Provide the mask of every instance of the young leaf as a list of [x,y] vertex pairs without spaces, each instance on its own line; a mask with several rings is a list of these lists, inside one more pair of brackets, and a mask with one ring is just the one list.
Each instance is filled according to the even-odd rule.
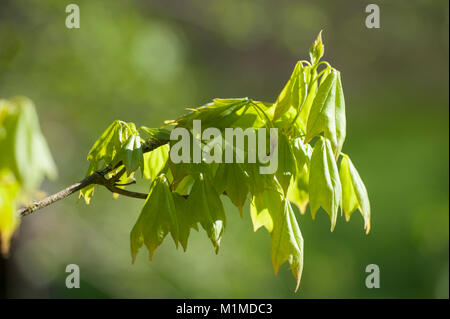
[[169,140],[170,138],[170,130],[165,128],[150,128],[143,126],[141,126],[140,129],[149,136],[149,140],[154,140],[158,141],[165,140]]
[[279,134],[278,143],[278,168],[275,175],[276,175],[277,179],[282,187],[284,194],[286,194],[288,188],[291,180],[292,176],[294,176],[296,171],[296,162],[293,151],[288,138],[285,134],[281,133],[283,134]]
[[6,158],[0,159],[4,163],[0,166],[7,166],[14,174],[21,187],[28,193],[32,192],[41,182],[45,176],[52,178],[56,177],[56,167],[52,158],[46,142],[41,132],[37,115],[33,104],[29,99],[22,97],[16,97],[8,101],[8,114],[3,110],[3,115],[2,126],[6,133],[4,137],[0,139],[0,146],[2,153],[7,155]]
[[309,166],[306,164],[304,164],[301,170],[299,170],[289,186],[287,195],[289,200],[297,206],[302,214],[304,214],[306,210],[307,205],[309,201],[309,194],[308,190],[309,178]]
[[122,147],[117,153],[112,162],[111,165],[114,166],[121,162],[125,167],[128,174],[130,174],[140,168],[142,173],[144,168],[144,161],[141,143],[140,140],[140,136],[135,133],[129,136],[125,143]]
[[310,55],[311,65],[316,65],[322,57],[324,53],[324,46],[322,40],[322,32],[321,30],[316,39],[312,45],[310,49]]
[[297,168],[297,171],[302,171],[304,165],[306,164],[309,166],[310,161],[312,153],[312,148],[310,144],[306,143],[300,138],[296,138],[293,142],[292,144],[292,148],[294,155]]
[[273,220],[272,215],[274,211],[280,210],[282,198],[282,190],[278,183],[276,182],[274,177],[272,177],[272,182],[266,186],[262,192],[253,195],[250,204],[250,212],[253,224],[254,231],[257,231],[262,225],[271,233],[273,229]]
[[231,164],[223,163],[220,164],[215,176],[214,182],[216,189],[219,195],[225,192],[226,194],[238,209],[242,218],[242,211],[249,192],[249,177],[247,173],[243,170],[242,166],[238,163]]
[[309,141],[322,132],[324,132],[325,136],[330,142],[336,158],[340,152],[345,139],[345,106],[339,72],[333,69],[320,86],[312,105],[307,124],[307,131],[305,140]]
[[[122,121],[114,121],[105,131],[95,143],[89,152],[87,158],[93,165],[99,169],[111,164],[119,153],[128,142],[130,144],[126,147],[135,148],[136,138],[130,139],[130,136],[139,136],[134,124],[135,123],[126,123]],[[120,156],[126,156],[124,153]]]
[[144,178],[148,179],[153,180],[161,173],[166,166],[169,156],[169,152],[170,148],[167,144],[159,147],[151,151],[144,154],[144,167],[143,174]]
[[20,223],[20,219],[16,212],[16,198],[20,189],[18,184],[12,176],[12,174],[3,174],[4,175],[0,175],[0,237],[1,251],[4,256],[6,256],[9,250],[10,240],[14,232]]
[[[90,203],[91,198],[92,198],[94,193],[95,185],[92,184],[80,190],[79,198],[83,197],[85,201],[85,202],[88,206]],[[86,176],[90,176],[92,174],[98,169],[95,165],[95,164],[91,162],[87,171]]]
[[275,106],[275,111],[273,119],[275,121],[278,119],[292,107],[298,111],[299,111],[304,102],[306,98],[307,87],[305,70],[303,66],[302,62],[298,61],[296,65],[292,74],[289,80],[278,97]]
[[213,102],[194,109],[189,113],[177,119],[174,123],[179,127],[192,128],[193,126],[193,120],[201,120],[202,128],[215,127],[220,129],[228,127],[232,127],[233,123],[241,117],[236,113],[251,102],[248,98],[241,98],[239,99],[214,99]]
[[298,290],[301,278],[303,266],[303,238],[299,227],[291,206],[287,199],[283,199],[279,209],[271,211],[273,221],[273,225],[271,249],[271,256],[275,274],[277,274],[280,266],[286,261],[288,261],[293,274],[297,281],[296,291]]
[[170,232],[176,245],[178,245],[179,237],[177,215],[174,201],[169,186],[167,179],[164,175],[160,175],[154,182],[151,190],[146,200],[140,215],[130,235],[132,260],[134,261],[139,250],[144,243],[149,251],[149,258],[151,260],[156,249],[162,242],[167,234]]
[[342,195],[341,183],[339,178],[339,174],[335,160],[332,151],[330,142],[325,138],[321,137],[316,143],[314,147],[311,159],[311,163],[309,181],[309,192],[311,212],[314,220],[317,211],[320,206],[330,215],[331,221],[331,231],[333,231],[335,226]]
[[191,205],[189,205],[189,201],[185,197],[180,195],[176,193],[172,193],[176,209],[176,212],[179,230],[179,241],[185,251],[187,250],[187,246],[188,238],[190,233],[190,229],[192,228],[198,231],[198,227],[197,225],[198,221],[196,218],[197,216],[194,211],[191,210]]
[[367,235],[370,231],[370,204],[367,191],[364,184],[352,162],[347,155],[343,154],[340,166],[340,178],[342,185],[342,207],[346,217],[347,222],[355,209],[359,209],[364,219],[364,227]]
[[221,200],[214,187],[207,177],[201,173],[196,176],[196,180],[192,188],[189,198],[190,211],[195,211],[197,216],[195,218],[198,220],[213,244],[216,253],[218,253],[221,239],[226,222],[225,213]]

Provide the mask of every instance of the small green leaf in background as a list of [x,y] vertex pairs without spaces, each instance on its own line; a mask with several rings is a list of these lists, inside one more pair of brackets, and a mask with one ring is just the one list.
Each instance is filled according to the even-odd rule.
[[46,142],[41,132],[38,119],[34,105],[30,100],[24,97],[16,97],[2,103],[10,104],[8,114],[0,124],[7,133],[0,141],[0,147],[5,158],[0,160],[8,169],[13,171],[15,177],[23,189],[30,194],[35,190],[42,181],[45,176],[54,179],[56,176],[56,167],[52,158]]
[[342,154],[342,158],[340,166],[340,178],[342,185],[342,207],[346,217],[347,222],[355,209],[359,209],[364,219],[364,227],[367,235],[370,231],[370,204],[367,191],[364,184],[352,162],[346,154]]
[[0,239],[2,252],[5,256],[9,252],[10,240],[20,222],[20,218],[17,214],[16,209],[17,204],[28,201],[36,192],[37,188],[45,177],[56,178],[56,167],[45,139],[41,132],[38,117],[33,102],[26,97],[15,97],[8,100],[0,100]]
[[342,196],[341,182],[340,181],[336,162],[332,151],[330,142],[325,138],[321,137],[316,143],[314,147],[311,159],[311,163],[309,181],[309,189],[310,205],[313,218],[315,218],[316,213],[320,206],[328,213],[331,219],[331,231],[333,231],[335,226]]
[[155,181],[142,209],[141,213],[136,223],[131,232],[131,252],[133,264],[140,249],[144,243],[149,251],[149,258],[151,260],[156,249],[162,242],[168,233],[170,232],[176,245],[178,245],[179,237],[177,215],[174,201],[169,186],[167,179],[164,175],[160,175]]
[[20,219],[16,212],[16,199],[20,188],[18,184],[12,175],[12,173],[7,174],[5,169],[2,174],[0,170],[0,238],[1,250],[2,254],[6,256],[9,251],[11,237],[18,226],[20,222]]

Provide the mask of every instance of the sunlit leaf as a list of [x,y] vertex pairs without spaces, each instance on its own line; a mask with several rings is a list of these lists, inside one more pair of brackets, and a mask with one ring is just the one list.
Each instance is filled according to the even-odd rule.
[[210,180],[202,174],[198,174],[198,175],[190,193],[189,198],[190,211],[195,211],[197,215],[195,220],[198,220],[213,244],[216,253],[218,252],[224,228],[226,223],[225,212],[220,198]]
[[6,173],[6,170],[0,171],[0,237],[1,251],[3,255],[7,255],[9,250],[10,242],[12,236],[19,224],[20,220],[19,216],[16,213],[16,198],[18,194],[19,188],[18,184],[10,173]]
[[311,64],[313,65],[317,64],[322,57],[324,53],[324,45],[322,41],[322,32],[321,30],[316,39],[312,45],[309,52],[310,56]]
[[132,260],[134,261],[139,250],[144,243],[149,251],[149,258],[151,260],[156,249],[162,242],[168,233],[170,232],[175,243],[177,245],[179,240],[179,236],[177,216],[175,205],[166,176],[162,175],[156,179],[143,207],[140,215],[130,235],[131,241],[131,248]]
[[307,93],[307,81],[305,71],[302,62],[298,61],[296,65],[292,74],[289,80],[278,97],[275,106],[275,111],[273,119],[275,121],[288,111],[291,107],[299,111],[304,102],[306,98]]
[[198,227],[197,223],[200,221],[197,218],[198,214],[190,208],[193,208],[189,203],[188,199],[176,193],[172,193],[176,209],[176,212],[179,230],[179,241],[185,252],[187,249],[187,243],[191,228],[198,231]]
[[302,214],[304,214],[306,210],[307,205],[309,201],[309,193],[308,189],[309,181],[309,166],[306,164],[304,164],[301,170],[298,171],[297,175],[293,178],[289,187],[287,195],[289,200],[297,206]]
[[144,178],[152,180],[155,179],[166,166],[169,157],[169,153],[170,147],[166,144],[144,154],[144,169],[143,174]]
[[307,124],[307,133],[305,139],[309,141],[316,136],[323,132],[324,132],[325,136],[330,142],[336,158],[340,152],[345,139],[345,105],[340,78],[339,72],[335,70],[332,70],[325,80],[320,86],[317,94],[312,105]]
[[285,195],[286,194],[292,177],[295,175],[296,169],[296,160],[294,156],[293,150],[290,144],[288,137],[283,133],[278,135],[278,168],[275,174],[279,182],[282,187]]
[[352,162],[347,155],[343,154],[340,166],[340,178],[342,185],[342,207],[346,217],[347,222],[355,209],[359,209],[364,219],[364,228],[368,234],[370,230],[370,217],[371,213],[370,208],[370,204],[367,191],[364,184]]
[[320,138],[316,143],[314,147],[311,159],[311,163],[309,181],[309,192],[311,212],[314,219],[318,208],[322,207],[329,215],[331,219],[331,231],[333,231],[335,226],[342,195],[341,183],[339,178],[339,174],[334,156],[332,151],[330,142],[325,138]]
[[249,176],[245,171],[242,166],[237,163],[233,164],[228,164],[224,163],[219,166],[214,179],[214,182],[216,189],[219,194],[226,193],[226,194],[238,209],[242,217],[242,211],[249,192]]
[[275,273],[277,274],[280,266],[286,261],[288,261],[293,274],[297,281],[296,291],[299,287],[303,268],[303,238],[299,227],[291,206],[289,201],[287,199],[283,199],[279,208],[270,211],[273,221],[271,252],[272,261]]

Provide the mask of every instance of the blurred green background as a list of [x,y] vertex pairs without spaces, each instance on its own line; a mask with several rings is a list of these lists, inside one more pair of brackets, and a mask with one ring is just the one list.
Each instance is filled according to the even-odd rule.
[[[22,95],[30,97],[36,104],[42,127],[59,169],[59,178],[42,184],[43,191],[52,193],[80,179],[87,169],[86,155],[93,142],[113,120],[120,119],[154,127],[183,113],[184,108],[201,105],[215,97],[245,97],[273,101],[287,80],[297,60],[307,58],[308,49],[320,29],[324,29],[325,59],[342,72],[347,108],[348,130],[344,151],[350,154],[369,190],[373,214],[371,234],[364,235],[362,218],[356,212],[348,224],[340,217],[334,233],[329,233],[329,218],[322,210],[313,222],[309,213],[298,218],[305,241],[305,264],[300,291],[294,294],[295,282],[286,263],[274,277],[270,256],[270,236],[265,230],[253,232],[248,210],[242,219],[235,208],[226,202],[228,222],[219,254],[215,255],[205,233],[192,233],[187,253],[176,250],[171,240],[166,240],[149,263],[146,250],[141,251],[135,265],[131,265],[129,233],[144,202],[121,197],[115,201],[106,189],[98,189],[89,207],[73,196],[24,219],[8,260],[1,261],[0,296],[16,298],[73,298],[77,297],[160,298],[449,298],[449,198],[448,1],[266,1],[262,0],[182,1],[122,1],[1,0],[0,5],[0,98]],[[65,266],[72,263],[81,266],[81,289],[65,288]],[[368,3],[379,3],[381,11],[381,29],[367,29],[365,8]],[[365,284],[365,266],[374,263],[380,266],[381,284],[380,289],[366,289]],[[78,3],[81,13],[81,29],[67,29],[65,8],[68,3]]]

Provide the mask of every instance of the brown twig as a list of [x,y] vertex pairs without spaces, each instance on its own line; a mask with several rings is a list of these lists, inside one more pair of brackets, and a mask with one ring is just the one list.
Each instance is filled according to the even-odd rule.
[[[124,172],[123,170],[110,179],[106,179],[105,175],[121,165],[121,162],[115,167],[108,166],[105,168],[95,172],[82,180],[60,191],[41,200],[37,201],[30,205],[19,209],[17,212],[20,216],[26,216],[33,213],[38,210],[48,206],[59,200],[63,199],[80,190],[90,185],[95,184],[105,186],[111,192],[134,198],[146,199],[148,194],[130,191],[116,187],[115,182],[119,179],[115,178],[120,174],[119,178]],[[169,142],[166,140],[152,140],[143,145],[143,152],[149,152]]]

